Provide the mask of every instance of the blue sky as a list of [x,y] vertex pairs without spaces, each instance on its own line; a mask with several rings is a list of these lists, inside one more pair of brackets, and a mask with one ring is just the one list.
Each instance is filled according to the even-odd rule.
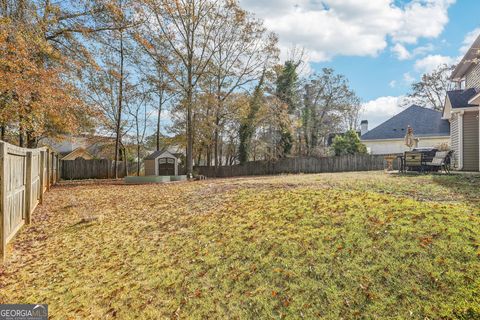
[[465,46],[470,44],[480,32],[480,0],[414,0],[408,1],[374,0],[244,0],[240,4],[263,19],[267,27],[278,34],[283,58],[287,56],[287,51],[294,46],[305,48],[312,71],[319,70],[324,67],[330,67],[347,76],[353,88],[365,104],[365,111],[363,117],[369,120],[371,128],[402,110],[398,105],[399,98],[408,93],[411,82],[419,79],[422,73],[430,71],[440,63],[455,63],[465,50]]

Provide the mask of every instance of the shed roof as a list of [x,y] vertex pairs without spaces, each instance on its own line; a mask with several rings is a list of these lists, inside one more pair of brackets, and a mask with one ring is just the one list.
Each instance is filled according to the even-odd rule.
[[413,127],[415,136],[423,137],[434,136],[449,136],[450,132],[450,126],[448,120],[442,120],[442,113],[434,110],[422,107],[416,105],[412,105],[398,114],[394,116],[368,132],[361,136],[361,140],[369,140],[392,139],[404,138],[408,126]]
[[167,150],[166,149],[160,150],[155,151],[143,159],[146,160],[154,160],[162,156],[164,156],[173,157],[178,159],[178,157]]

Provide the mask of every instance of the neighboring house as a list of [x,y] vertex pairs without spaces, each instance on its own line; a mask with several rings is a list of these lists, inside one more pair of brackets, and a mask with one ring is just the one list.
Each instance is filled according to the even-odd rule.
[[480,142],[479,135],[480,127],[479,123],[480,87],[480,35],[456,67],[452,74],[450,79],[456,84],[456,89],[448,92],[445,102],[443,113],[443,118],[448,120],[451,125],[451,147],[454,152],[457,170],[472,171],[480,171]]
[[416,105],[412,105],[383,123],[369,131],[364,127],[367,123],[362,121],[362,132],[367,132],[361,135],[361,142],[366,145],[368,151],[372,154],[395,154],[402,153],[409,150],[404,141],[408,126],[413,128],[415,138],[419,138],[417,147],[437,147],[443,144],[448,144],[450,139],[450,126],[448,121],[442,119],[442,113],[434,110],[422,107]]
[[41,145],[47,145],[54,149],[61,155],[63,160],[74,160],[80,157],[87,160],[96,158],[97,159],[105,158],[109,159],[113,159],[114,151],[115,139],[111,137],[100,136],[96,135],[80,135],[76,136],[63,136],[53,139],[49,138],[43,139],[38,143]]
[[86,160],[89,160],[94,159],[94,156],[90,154],[87,150],[81,147],[79,147],[77,148],[71,152],[65,155],[60,159],[65,160],[74,160],[78,158],[82,158]]

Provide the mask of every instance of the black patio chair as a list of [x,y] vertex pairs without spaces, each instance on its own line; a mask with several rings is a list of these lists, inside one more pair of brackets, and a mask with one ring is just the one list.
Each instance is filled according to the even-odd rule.
[[450,174],[451,168],[451,160],[453,153],[453,151],[437,151],[434,157],[431,162],[424,163],[427,165],[427,166],[437,168],[441,170],[445,171],[445,173]]

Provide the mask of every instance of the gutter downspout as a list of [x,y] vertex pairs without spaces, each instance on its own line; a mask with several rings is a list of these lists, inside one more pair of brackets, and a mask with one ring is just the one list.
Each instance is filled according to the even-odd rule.
[[458,170],[462,170],[463,168],[463,143],[464,145],[463,136],[464,136],[463,131],[463,120],[464,110],[462,110],[459,112],[458,119],[458,123],[459,129],[458,127],[459,135],[459,156],[458,154],[459,163]]

